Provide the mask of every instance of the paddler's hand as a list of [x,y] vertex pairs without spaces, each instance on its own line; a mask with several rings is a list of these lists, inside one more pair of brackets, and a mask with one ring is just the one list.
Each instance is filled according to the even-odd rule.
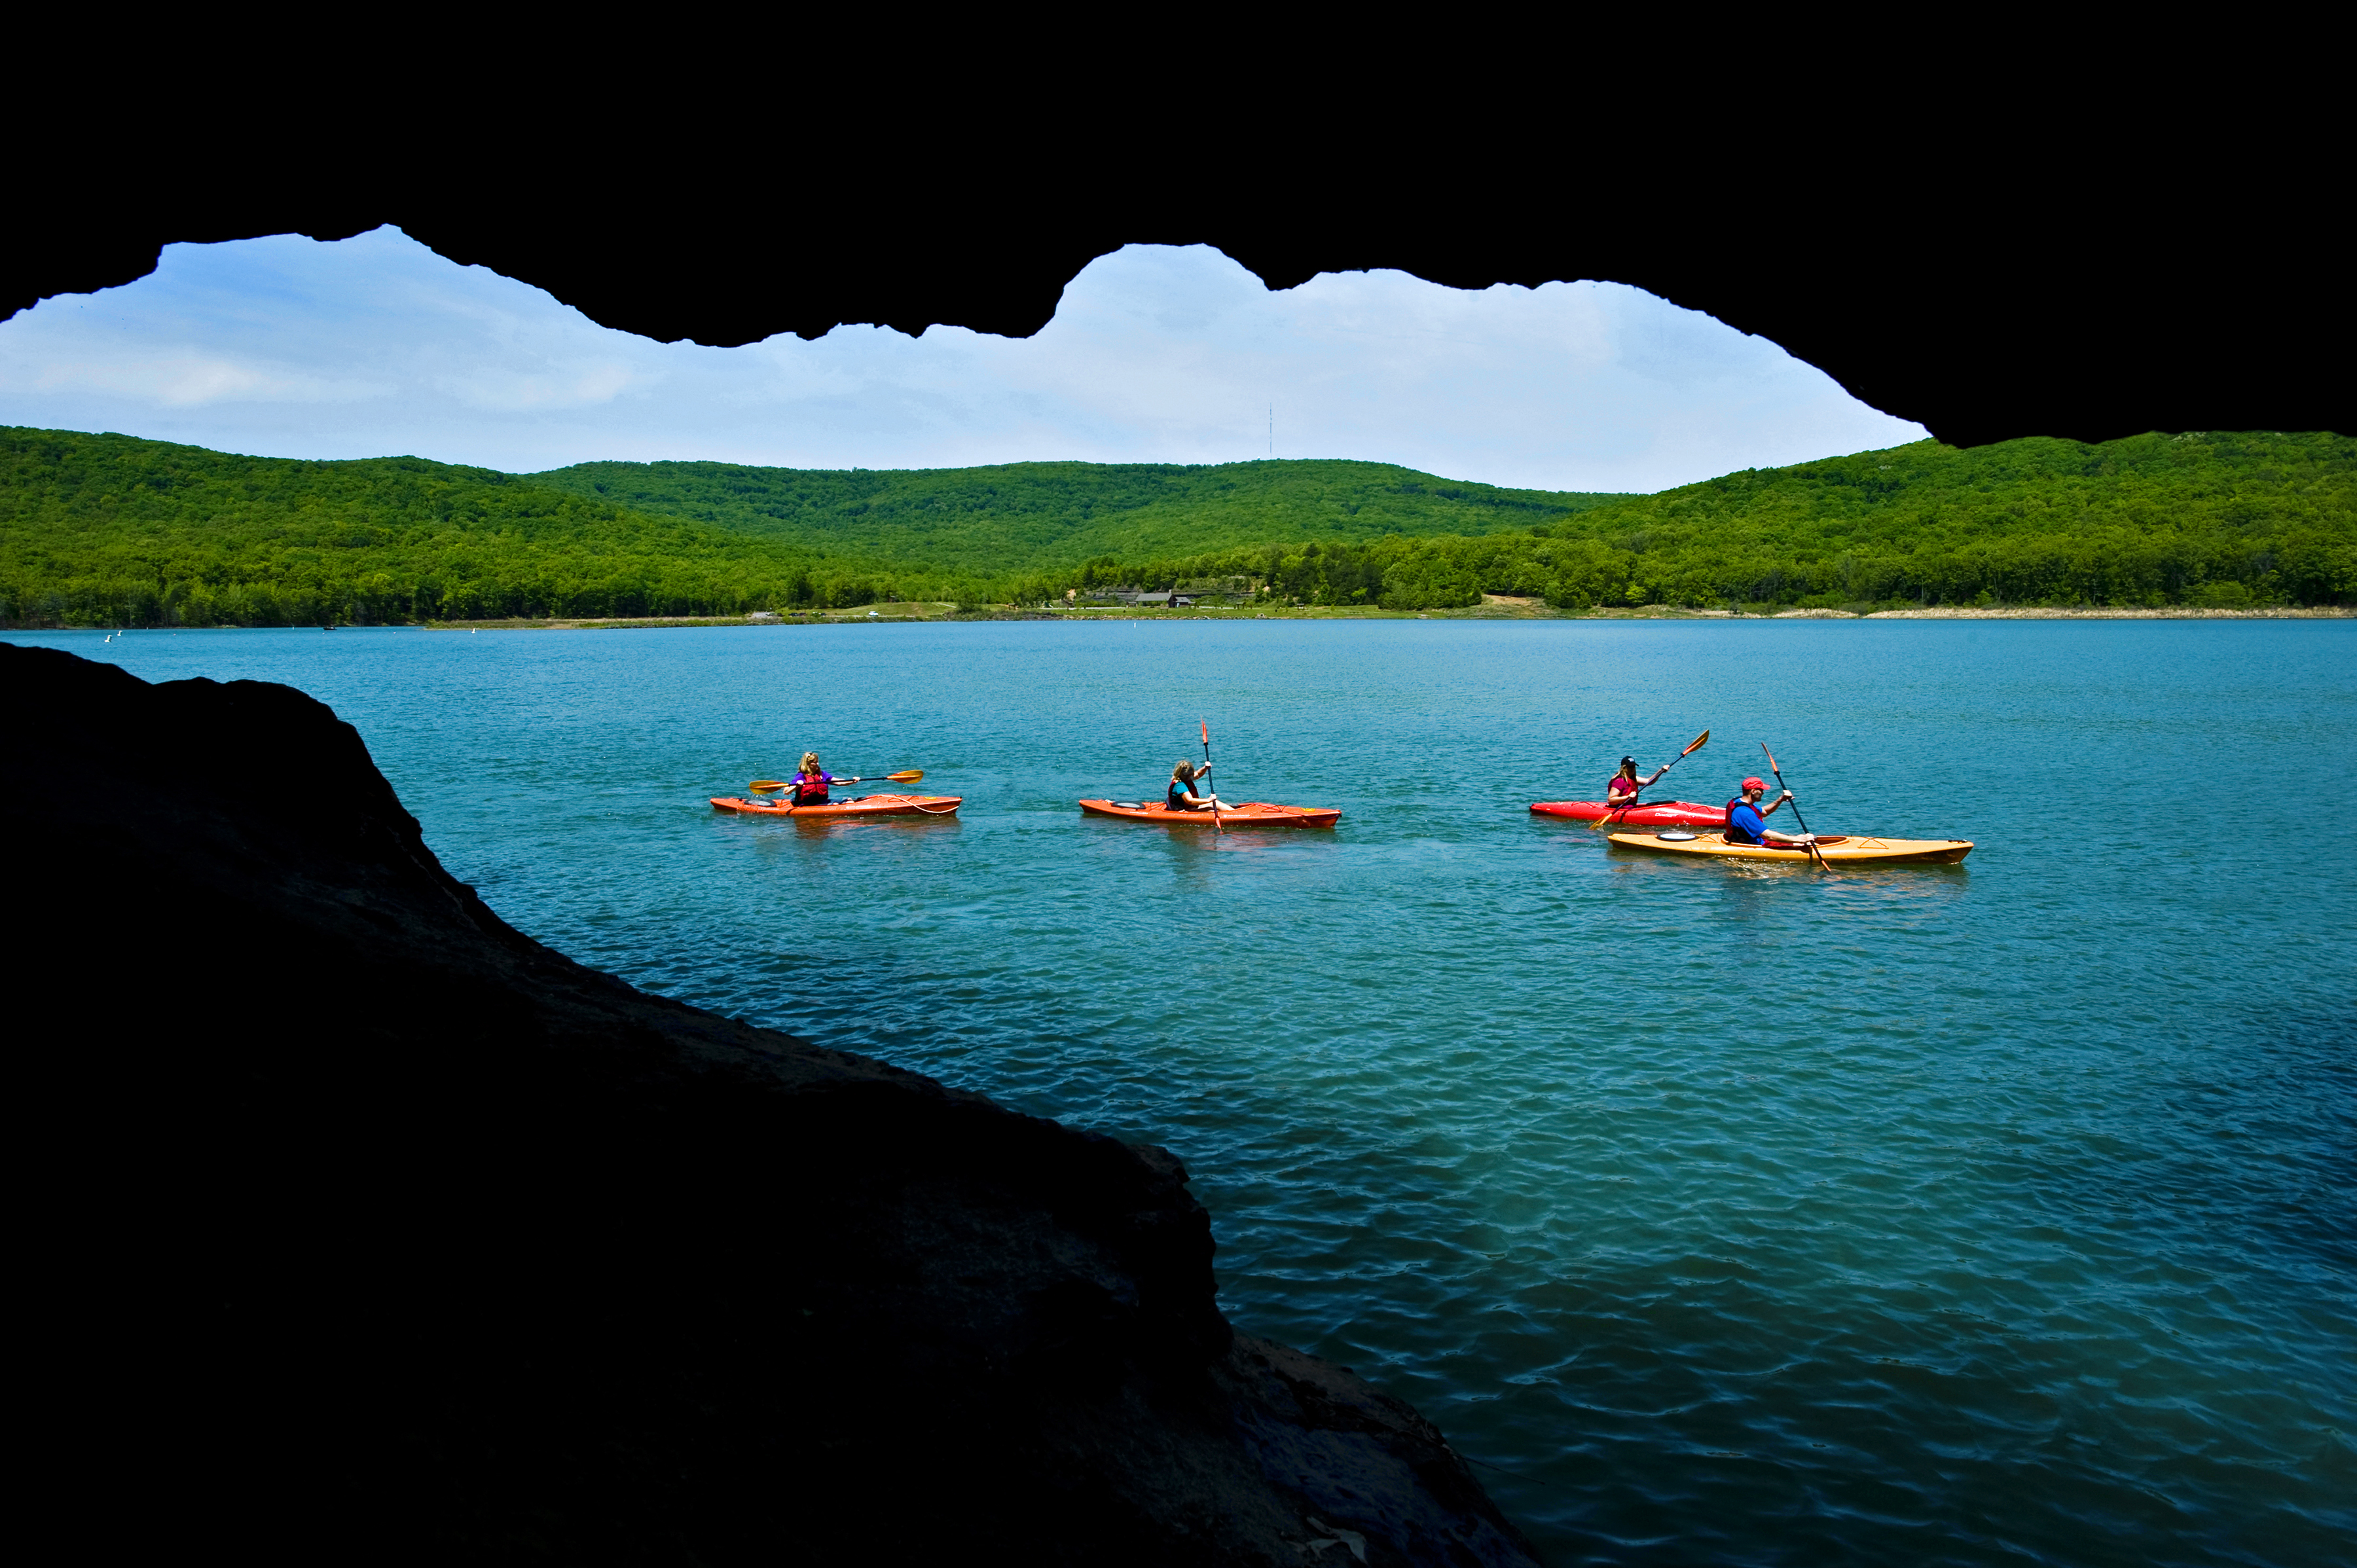
[[1794,800],[1795,797],[1792,791],[1785,789],[1781,795],[1779,803]]

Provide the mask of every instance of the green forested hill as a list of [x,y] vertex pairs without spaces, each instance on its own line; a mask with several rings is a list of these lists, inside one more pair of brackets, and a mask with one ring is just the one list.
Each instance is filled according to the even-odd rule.
[[524,478],[403,457],[331,463],[248,457],[116,435],[0,428],[0,624],[261,624],[530,615],[682,615],[904,597],[1036,602],[1091,585],[1206,584],[1282,601],[1415,608],[1474,604],[1483,592],[1542,596],[1556,605],[2357,604],[2357,441],[2335,435],[2155,435],[2094,446],[2035,439],[1959,452],[1930,442],[1622,498],[1491,489],[1368,463],[1283,462],[1191,468],[1054,464],[895,474],[820,473],[704,465],[594,465]]
[[1699,602],[1803,598],[1955,603],[1979,596],[2018,603],[2115,604],[2245,601],[2245,595],[2314,604],[2352,591],[2350,546],[2357,543],[2357,441],[2332,435],[2191,433],[2137,436],[2093,446],[2058,439],[2023,439],[1963,451],[1932,442],[1771,470],[1749,471],[1615,504],[1555,532],[1624,548],[1643,562],[1639,574],[1666,596]]
[[1350,460],[1286,460],[1202,466],[1028,463],[953,469],[893,471],[782,469],[705,462],[592,463],[527,476],[529,481],[646,512],[694,519],[742,532],[869,559],[977,574],[1053,572],[1108,554],[1135,559],[1311,539],[1361,542],[1387,536],[1479,535],[1549,521],[1622,497],[1602,494],[1518,490],[1451,480],[1390,465]]
[[656,517],[487,470],[400,457],[326,463],[243,456],[117,435],[0,428],[0,620],[15,624],[286,624],[541,614],[620,615],[728,613],[774,601],[868,603],[879,587],[857,563],[673,517]]
[[1481,591],[1544,596],[1561,607],[1605,604],[1878,606],[1904,603],[2163,606],[2357,603],[2357,441],[2333,434],[2198,434],[2139,436],[2099,445],[2032,438],[1961,451],[1931,442],[1777,469],[1747,471],[1650,496],[1618,499],[1526,533],[1232,552],[1100,568],[1098,576],[1157,581],[1247,575],[1303,601],[1419,607],[1475,603]]

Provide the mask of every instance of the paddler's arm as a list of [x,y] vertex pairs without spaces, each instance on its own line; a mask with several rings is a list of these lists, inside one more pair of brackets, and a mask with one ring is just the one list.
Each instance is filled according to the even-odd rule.
[[[1790,835],[1763,831],[1762,837],[1770,843],[1795,847],[1803,847],[1814,842],[1817,835],[1806,832]],[[1794,799],[1792,791],[1785,789],[1775,803],[1771,804],[1761,814],[1763,818],[1771,813],[1784,803]]]

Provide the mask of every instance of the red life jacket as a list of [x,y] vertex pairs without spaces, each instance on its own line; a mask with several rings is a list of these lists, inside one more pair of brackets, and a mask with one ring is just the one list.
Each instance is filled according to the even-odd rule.
[[829,779],[823,773],[813,780],[798,772],[793,781],[792,804],[799,806],[829,803]]

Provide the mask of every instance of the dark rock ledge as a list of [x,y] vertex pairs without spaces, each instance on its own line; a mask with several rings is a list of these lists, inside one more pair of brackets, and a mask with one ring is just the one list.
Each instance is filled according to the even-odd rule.
[[9,829],[17,1214],[20,1490],[91,1555],[156,1540],[250,1560],[687,1563],[1013,1561],[1043,1563],[1526,1563],[1531,1551],[1427,1421],[1341,1369],[1233,1332],[1214,1305],[1209,1220],[1173,1155],[1025,1116],[913,1074],[644,994],[522,937],[440,866],[351,727],[298,691],[261,682],[147,682],[58,651],[0,645],[0,795]]

